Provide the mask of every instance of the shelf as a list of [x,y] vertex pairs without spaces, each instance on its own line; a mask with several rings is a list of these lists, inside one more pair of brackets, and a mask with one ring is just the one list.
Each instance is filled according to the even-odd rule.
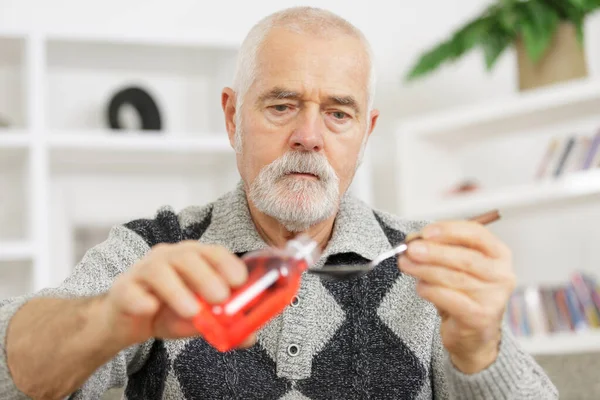
[[0,27],[0,38],[5,39],[20,39],[24,38],[29,35],[25,32],[26,31],[11,29],[7,29],[3,27]]
[[51,149],[62,150],[95,151],[140,153],[149,152],[174,153],[233,153],[226,133],[207,133],[197,137],[190,137],[191,135],[179,136],[175,134],[169,134],[149,132],[133,132],[121,131],[117,132],[87,131],[76,133],[50,133],[48,138]]
[[526,352],[535,355],[543,355],[564,354],[600,352],[600,330],[591,331],[572,332],[558,333],[546,335],[541,335],[533,337],[517,337],[518,340]]
[[0,241],[0,262],[7,262],[29,260],[33,258],[33,249],[30,243],[26,241]]
[[450,199],[442,201],[440,205],[415,213],[419,218],[440,218],[465,216],[489,209],[497,208],[501,211],[517,211],[531,206],[540,207],[563,202],[582,200],[588,197],[600,194],[600,170],[589,170],[575,173],[554,179],[547,180],[495,190],[487,191],[483,189],[478,192],[456,195]]
[[0,128],[0,173],[7,169],[11,169],[18,165],[22,165],[27,156],[27,152],[31,143],[31,137],[29,133],[11,129],[6,129]]
[[516,133],[523,130],[528,130],[532,127],[551,126],[561,123],[597,116],[597,111],[600,106],[600,82],[590,78],[586,78],[517,94],[510,97],[491,102],[452,109],[438,113],[425,115],[403,122],[400,126],[401,135],[407,132],[421,137],[445,141],[462,140],[500,135],[505,135],[511,132]]
[[28,132],[24,131],[19,131],[7,129],[0,128],[0,151],[3,149],[16,149],[25,148],[29,146],[30,142],[30,137]]

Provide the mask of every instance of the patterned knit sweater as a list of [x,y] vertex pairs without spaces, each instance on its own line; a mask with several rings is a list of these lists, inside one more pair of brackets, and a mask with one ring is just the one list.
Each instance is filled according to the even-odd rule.
[[[314,275],[304,275],[296,300],[260,330],[257,344],[248,349],[219,353],[199,337],[182,340],[152,340],[127,348],[95,372],[83,386],[70,397],[74,399],[98,399],[108,388],[125,386],[125,398],[132,400],[187,399],[303,399],[558,399],[557,391],[543,371],[521,348],[505,326],[498,359],[488,368],[474,375],[465,375],[453,367],[440,340],[438,315],[434,307],[416,295],[414,279],[401,273],[394,258],[385,261],[369,274],[359,279],[339,282],[325,281]],[[177,213],[167,207],[159,209],[153,219],[139,219],[114,227],[105,241],[89,250],[68,279],[59,287],[0,302],[0,399],[26,399],[14,385],[7,367],[5,345],[7,327],[11,317],[27,299],[38,295],[72,296],[94,295],[107,291],[116,277],[142,257],[158,242],[172,243],[189,239],[225,246],[238,255],[267,246],[256,231],[249,213],[243,188],[240,183],[235,189],[208,205],[189,207]],[[408,232],[418,230],[425,222],[402,220],[386,213],[371,209],[358,200],[346,195],[337,216],[332,237],[317,266],[366,262],[402,239]]]

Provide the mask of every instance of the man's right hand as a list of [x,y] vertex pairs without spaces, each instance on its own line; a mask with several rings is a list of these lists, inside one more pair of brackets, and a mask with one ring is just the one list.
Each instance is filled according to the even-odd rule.
[[[195,241],[185,241],[174,244],[160,244],[152,248],[145,257],[116,279],[111,289],[101,304],[107,313],[109,324],[117,338],[125,347],[154,337],[167,338],[191,337],[200,335],[193,325],[191,318],[199,312],[199,306],[196,295],[211,303],[218,303],[226,300],[229,296],[232,288],[238,287],[246,281],[248,274],[247,268],[243,261],[223,247],[211,245],[205,245]],[[241,347],[247,347],[255,342],[254,334]]]
[[[108,292],[98,296],[78,298],[46,297],[42,296],[29,300],[12,317],[8,326],[6,342],[7,365],[16,387],[31,398],[64,398],[80,387],[100,367],[125,348],[152,338],[178,338],[200,336],[191,320],[198,312],[198,296],[210,303],[218,303],[228,299],[231,289],[244,284],[249,273],[243,261],[223,247],[203,245],[195,241],[185,241],[175,244],[163,244],[153,247],[144,257],[116,279]],[[249,346],[256,341],[253,335],[239,347]]]

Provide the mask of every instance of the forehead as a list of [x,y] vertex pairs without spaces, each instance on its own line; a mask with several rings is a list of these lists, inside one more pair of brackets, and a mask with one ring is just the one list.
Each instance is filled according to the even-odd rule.
[[352,95],[360,102],[366,102],[369,74],[368,56],[362,44],[358,38],[342,34],[333,34],[326,37],[322,37],[309,34],[301,34],[275,27],[266,38],[257,56],[257,73],[254,86],[257,92],[276,85],[287,87],[301,92],[312,92],[317,91],[325,95],[334,93]]

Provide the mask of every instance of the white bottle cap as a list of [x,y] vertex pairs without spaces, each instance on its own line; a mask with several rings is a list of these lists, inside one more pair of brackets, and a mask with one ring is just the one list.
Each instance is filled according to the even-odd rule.
[[286,246],[288,250],[294,258],[301,259],[305,259],[309,267],[316,263],[320,257],[321,253],[317,242],[310,238],[308,235],[302,234],[293,239],[288,242]]

